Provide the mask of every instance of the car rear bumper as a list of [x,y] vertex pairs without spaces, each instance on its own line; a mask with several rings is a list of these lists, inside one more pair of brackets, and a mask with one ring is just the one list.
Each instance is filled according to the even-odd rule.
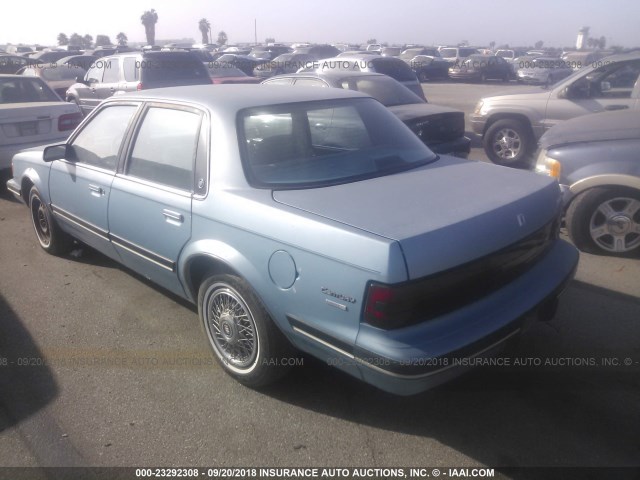
[[574,276],[578,261],[578,251],[566,242],[558,240],[548,253],[528,271],[501,289],[471,304],[442,316],[413,326],[392,330],[385,330],[362,323],[354,345],[343,344],[289,316],[289,321],[295,331],[320,348],[324,348],[325,357],[329,363],[383,390],[400,395],[412,395],[434,387],[482,364],[480,360],[496,356],[500,351],[536,318],[548,320],[553,315],[558,296]]
[[20,185],[13,179],[9,179],[6,184],[7,190],[13,194],[18,200],[23,201],[23,199],[21,195],[21,190]]

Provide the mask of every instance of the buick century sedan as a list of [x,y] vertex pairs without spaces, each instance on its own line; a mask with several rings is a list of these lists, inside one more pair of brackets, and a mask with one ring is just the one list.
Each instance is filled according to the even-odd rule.
[[434,154],[394,115],[376,100],[359,92],[335,89],[224,85],[159,89],[112,97],[95,109],[64,143],[15,155],[9,189],[28,205],[39,246],[52,254],[64,254],[74,241],[83,242],[198,306],[200,322],[216,360],[229,375],[254,388],[273,382],[286,372],[287,359],[300,349],[386,391],[404,395],[420,392],[465,371],[472,359],[494,355],[534,318],[550,319],[563,286],[571,279],[578,260],[577,249],[557,237],[561,199],[558,183],[546,176]]

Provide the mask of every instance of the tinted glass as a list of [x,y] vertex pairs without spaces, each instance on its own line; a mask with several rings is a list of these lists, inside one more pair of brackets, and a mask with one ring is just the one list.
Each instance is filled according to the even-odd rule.
[[305,188],[349,182],[395,173],[417,167],[437,158],[420,140],[380,103],[372,99],[363,98],[338,101],[311,102],[250,109],[240,113],[239,121],[240,141],[244,168],[250,183],[258,187],[279,188]]
[[136,57],[126,57],[123,61],[123,66],[125,81],[128,82],[134,82],[139,79],[138,70],[136,67],[137,59]]
[[346,78],[341,81],[340,86],[344,89],[348,89],[363,92],[373,97],[386,106],[390,106],[407,104],[424,103],[424,101],[405,87],[404,85],[400,84],[392,78],[380,76],[372,76],[370,77],[362,77]]
[[132,153],[128,163],[127,174],[187,191],[193,190],[194,168],[194,162],[200,127],[201,115],[195,112],[165,108],[150,108],[146,113],[136,137]]
[[76,161],[110,170],[116,170],[117,156],[129,123],[137,108],[137,106],[121,105],[108,107],[102,110],[81,130],[72,143]]
[[164,55],[150,55],[143,57],[140,61],[142,69],[143,83],[149,81],[165,81],[202,78],[208,78],[208,73],[203,63],[195,57],[189,54],[183,54],[166,52]]
[[4,104],[30,102],[57,102],[61,101],[60,97],[43,82],[37,78],[27,77],[15,79],[17,78],[7,78],[0,78],[0,103]]
[[53,68],[44,68],[42,71],[42,78],[48,81],[71,80],[75,79],[77,77],[83,78],[85,74],[85,72],[82,68],[65,65],[66,66],[60,66]]
[[376,59],[370,60],[374,68],[376,73],[381,73],[389,76],[399,81],[407,81],[416,80],[416,75],[406,63],[400,60],[396,61],[390,61],[390,59],[380,58]]

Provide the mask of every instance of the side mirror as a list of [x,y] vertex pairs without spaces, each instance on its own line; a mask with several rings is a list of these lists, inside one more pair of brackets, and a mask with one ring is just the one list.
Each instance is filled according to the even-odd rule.
[[50,162],[67,158],[69,156],[68,153],[70,153],[70,146],[66,144],[60,144],[58,145],[52,145],[45,148],[43,154],[43,160],[46,162]]

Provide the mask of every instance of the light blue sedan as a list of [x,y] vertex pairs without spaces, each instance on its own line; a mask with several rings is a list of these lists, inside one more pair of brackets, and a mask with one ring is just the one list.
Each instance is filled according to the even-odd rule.
[[230,85],[160,89],[109,98],[82,122],[66,143],[16,155],[8,188],[28,205],[38,242],[49,253],[64,254],[76,240],[95,248],[174,293],[197,304],[206,338],[223,369],[245,385],[258,388],[283,376],[297,350],[305,351],[379,388],[399,394],[419,393],[464,371],[478,359],[494,355],[534,317],[552,317],[557,297],[573,274],[579,257],[575,248],[557,237],[561,201],[558,183],[541,175],[434,154],[400,121],[375,99],[349,90]]

